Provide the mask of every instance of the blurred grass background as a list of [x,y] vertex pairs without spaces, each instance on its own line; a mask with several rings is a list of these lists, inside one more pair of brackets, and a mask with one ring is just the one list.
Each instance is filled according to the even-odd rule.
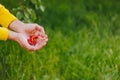
[[24,22],[30,22],[37,23],[44,26],[46,33],[49,38],[47,45],[42,49],[36,52],[28,52],[19,46],[16,42],[12,41],[0,41],[0,80],[120,80],[120,62],[119,64],[120,58],[120,0],[28,0],[0,0],[0,3],[10,10],[16,17]]

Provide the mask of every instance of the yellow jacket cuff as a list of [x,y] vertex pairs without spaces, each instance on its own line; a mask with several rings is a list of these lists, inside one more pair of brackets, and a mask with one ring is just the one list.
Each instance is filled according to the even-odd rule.
[[16,17],[9,12],[5,7],[0,4],[0,24],[4,27],[8,28],[9,25],[12,21],[16,19]]
[[5,28],[0,27],[0,40],[7,40],[8,36],[8,30],[9,29]]

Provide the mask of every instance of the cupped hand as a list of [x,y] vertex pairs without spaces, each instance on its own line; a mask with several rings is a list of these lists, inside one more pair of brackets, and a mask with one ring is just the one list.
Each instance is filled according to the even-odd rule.
[[37,40],[35,45],[34,46],[34,50],[39,50],[46,45],[46,44],[48,40],[48,38],[46,34],[38,32],[37,34],[37,32],[33,35],[39,37],[35,40]]
[[29,35],[37,31],[44,33],[45,33],[44,28],[41,26],[37,24],[32,23],[28,23],[28,24],[22,22],[18,20],[14,20],[9,26],[9,28],[17,32],[27,34],[25,35]]
[[[47,41],[48,40],[46,35],[44,34],[39,35],[38,37],[35,45],[30,45],[28,42],[29,36],[24,35],[26,34],[21,33],[17,33],[9,30],[8,40],[9,38],[9,40],[13,40],[19,43],[20,46],[29,51],[34,51],[39,50],[44,46],[46,45]],[[42,35],[42,36],[41,37],[41,35]]]
[[37,37],[36,42],[34,45],[29,44],[28,40],[29,38],[29,36],[24,35],[26,34],[18,33],[17,35],[17,39],[16,40],[21,46],[22,47],[29,51],[34,51],[39,50],[46,45],[46,44],[48,40],[47,35],[46,35],[42,33],[41,33],[37,35],[38,39]]
[[[11,35],[15,35],[13,33],[17,34],[17,37],[13,37],[13,40],[17,41],[22,47],[29,51],[34,51],[39,50],[44,46],[45,46],[48,40],[48,38],[44,31],[44,28],[43,27],[38,25],[39,24],[34,24],[30,23],[26,24],[18,20],[14,20],[9,26],[9,28],[15,31],[16,32],[9,31],[13,34]],[[36,45],[32,45],[28,43],[30,42],[28,40],[31,34],[38,37],[37,38],[36,40],[37,40],[35,44]],[[10,36],[9,39],[11,38]]]

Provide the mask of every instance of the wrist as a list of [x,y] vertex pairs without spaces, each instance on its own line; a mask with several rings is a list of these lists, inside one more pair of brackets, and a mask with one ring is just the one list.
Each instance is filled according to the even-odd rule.
[[14,32],[10,30],[8,32],[8,39],[11,40],[17,41],[17,39],[18,33]]
[[14,21],[10,23],[9,27],[12,31],[13,30],[17,32],[21,32],[21,30],[24,26],[25,24],[19,20],[18,19],[14,20]]

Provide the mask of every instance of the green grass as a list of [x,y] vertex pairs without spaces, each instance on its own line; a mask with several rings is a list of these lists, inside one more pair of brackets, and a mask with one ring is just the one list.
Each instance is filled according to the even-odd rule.
[[[89,1],[90,4],[84,3],[87,1],[80,0],[80,2],[76,0],[77,1],[71,1],[67,0],[63,1],[64,2],[58,1],[58,2],[53,0],[49,1],[45,0],[43,2],[46,8],[46,12],[44,12],[41,16],[43,20],[42,21],[40,20],[44,25],[46,33],[48,34],[49,40],[46,46],[42,49],[36,52],[27,52],[16,43],[13,41],[0,41],[0,80],[120,80],[120,25],[120,16],[118,11],[119,7],[117,5],[119,3],[112,4],[113,3],[106,0],[104,3],[104,0],[98,1],[102,4],[97,3],[95,4],[94,0]],[[114,9],[115,13],[111,9],[112,5],[115,6],[115,4],[116,4],[116,8]],[[86,10],[86,5],[88,8],[88,10]],[[72,8],[73,5],[76,8]],[[68,4],[67,3],[67,2],[72,2]],[[107,4],[109,2],[108,6]],[[99,4],[99,6],[96,5]]]
[[35,52],[28,52],[24,50],[17,44],[12,41],[6,42],[2,42],[1,44],[2,46],[0,47],[1,51],[0,58],[1,62],[0,67],[0,80],[120,80],[120,72],[119,74],[120,66],[120,62],[119,64],[120,56],[120,48],[119,43],[120,45],[120,39],[119,35],[112,35],[106,32],[101,36],[95,32],[90,30],[86,28],[81,29],[76,32],[72,31],[68,31],[68,33],[67,34],[63,34],[61,30],[56,31],[52,31],[52,30],[48,28],[47,31],[48,36],[49,34],[49,39],[48,43],[42,50]]

